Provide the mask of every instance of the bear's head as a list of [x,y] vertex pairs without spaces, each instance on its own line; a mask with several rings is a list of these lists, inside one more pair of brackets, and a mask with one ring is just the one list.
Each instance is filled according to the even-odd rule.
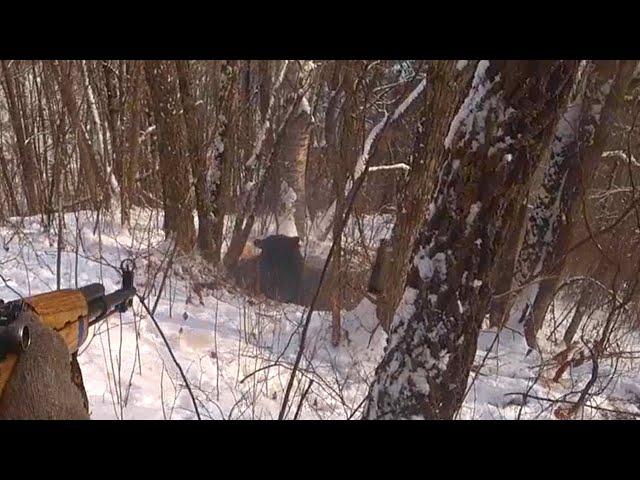
[[299,249],[300,243],[300,238],[296,236],[295,237],[291,237],[283,235],[273,235],[260,239],[254,240],[254,245],[265,253],[276,251],[284,251],[289,250],[294,251]]

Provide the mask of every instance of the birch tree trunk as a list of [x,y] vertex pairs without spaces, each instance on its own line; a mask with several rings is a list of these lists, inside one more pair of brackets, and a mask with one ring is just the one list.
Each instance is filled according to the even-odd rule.
[[[290,203],[297,234],[300,238],[305,238],[306,232],[305,174],[310,137],[311,117],[307,100],[303,99],[301,103],[301,107],[288,126],[283,144],[283,179],[288,190],[296,195]],[[284,198],[285,203],[288,198]]]

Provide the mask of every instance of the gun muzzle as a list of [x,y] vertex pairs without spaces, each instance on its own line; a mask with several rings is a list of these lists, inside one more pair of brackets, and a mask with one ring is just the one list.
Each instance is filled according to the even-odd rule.
[[0,360],[8,353],[18,354],[28,349],[31,340],[29,328],[25,322],[18,320],[6,326],[0,326]]

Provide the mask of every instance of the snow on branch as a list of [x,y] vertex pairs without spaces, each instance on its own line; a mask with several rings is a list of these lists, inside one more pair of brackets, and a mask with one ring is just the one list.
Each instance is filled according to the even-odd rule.
[[406,98],[395,110],[391,115],[385,115],[383,119],[371,129],[367,137],[361,154],[358,159],[354,172],[354,178],[358,178],[363,172],[370,155],[372,147],[374,143],[390,125],[397,121],[404,113],[407,109],[423,91],[426,85],[426,79],[423,79]]
[[464,102],[451,122],[449,131],[444,141],[445,148],[450,149],[454,138],[462,126],[466,135],[469,135],[475,114],[480,113],[482,100],[494,82],[488,80],[486,73],[490,63],[488,60],[481,60],[478,64],[476,69],[470,90]]
[[[621,150],[614,150],[608,151],[603,152],[602,157],[605,158],[612,157],[616,157],[621,158],[624,162],[629,162],[628,154]],[[640,162],[638,162],[636,158],[632,155],[631,158],[631,164],[636,167],[640,167]]]
[[[404,114],[407,109],[419,96],[423,91],[426,85],[426,79],[422,79],[407,97],[399,104],[391,115],[386,114],[381,121],[374,126],[370,131],[365,141],[362,152],[358,158],[354,171],[354,181],[350,181],[347,187],[347,199],[352,193],[354,187],[365,173],[371,152],[373,147],[388,127],[399,119]],[[327,238],[332,224],[332,220],[335,212],[336,203],[335,200],[320,221],[320,226],[321,238]],[[405,167],[399,167],[397,163],[395,166],[379,166],[385,168],[373,167],[379,170],[397,168],[410,168],[404,163]],[[374,170],[370,166],[369,170]]]
[[423,79],[414,89],[404,101],[398,106],[394,112],[391,117],[391,122],[395,122],[417,98],[421,94],[424,89],[426,85],[426,79]]
[[390,170],[396,170],[400,169],[402,170],[409,171],[410,170],[410,166],[405,163],[397,163],[395,164],[386,165],[382,165],[371,167],[369,168],[369,172],[381,171]]

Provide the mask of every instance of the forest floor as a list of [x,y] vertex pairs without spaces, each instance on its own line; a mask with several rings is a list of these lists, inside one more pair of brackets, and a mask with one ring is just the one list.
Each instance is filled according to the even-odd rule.
[[[196,257],[177,258],[157,304],[156,317],[191,385],[202,419],[277,419],[291,370],[299,345],[299,335],[305,312],[302,307],[252,298],[207,274],[207,267]],[[79,359],[93,419],[195,419],[193,403],[157,329],[136,300],[132,311],[111,318],[94,328],[80,351]],[[537,354],[527,354],[521,335],[506,331],[498,335],[490,329],[481,331],[474,370],[469,379],[469,391],[459,417],[465,419],[560,418],[563,412],[557,407],[571,407],[595,371],[590,361],[568,370],[558,382],[552,380],[559,365],[547,361],[562,349],[550,342],[543,343],[543,362]],[[343,313],[343,340],[338,347],[331,346],[330,313],[313,313],[301,370],[290,397],[286,418],[317,419],[360,418],[363,400],[386,343],[386,334],[376,326],[374,305],[365,298],[355,310]],[[119,262],[132,256],[136,261],[136,286],[151,308],[155,302],[171,249],[164,237],[157,212],[138,213],[131,228],[124,229],[108,218],[102,218],[97,228],[95,213],[66,214],[61,269],[61,288],[81,286],[101,281],[108,292],[120,288]],[[14,219],[11,225],[0,228],[0,274],[0,298],[7,300],[56,289],[57,229],[44,230],[39,218]],[[640,416],[640,372],[633,354],[628,359],[621,356],[599,362],[596,381],[592,382],[584,407],[575,412],[574,418],[632,418]],[[640,341],[635,334],[627,337],[629,352],[640,350]],[[371,245],[375,245],[381,230],[369,230]],[[211,283],[208,289],[193,288],[199,282]],[[313,248],[320,254],[327,246],[318,244]]]

